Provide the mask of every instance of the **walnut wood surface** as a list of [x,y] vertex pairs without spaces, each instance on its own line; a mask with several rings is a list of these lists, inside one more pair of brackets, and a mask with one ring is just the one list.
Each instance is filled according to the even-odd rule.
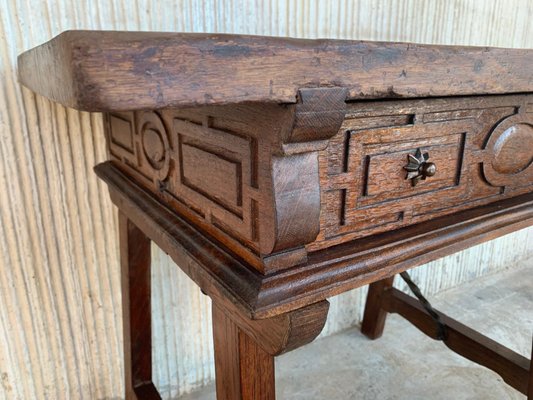
[[125,171],[154,193],[164,202],[208,234],[213,236],[257,269],[266,274],[306,261],[307,254],[304,245],[314,240],[320,230],[320,193],[318,159],[318,151],[327,146],[327,139],[337,133],[344,119],[346,91],[335,88],[303,89],[299,103],[291,106],[247,104],[237,106],[197,108],[193,109],[111,113],[106,114],[105,129],[110,156]]
[[217,305],[213,303],[213,337],[215,356],[216,388],[216,400],[275,400],[275,380],[274,357],[266,352],[252,339],[243,332]]
[[255,400],[274,399],[275,395],[274,378],[274,356],[301,346],[310,342],[320,333],[326,321],[329,304],[326,300],[285,314],[262,320],[251,320],[226,299],[215,297],[213,301],[213,333],[214,337],[217,399],[240,400]]
[[533,344],[532,347],[532,352],[530,366],[529,373],[529,377],[528,396],[528,400],[533,400]]
[[275,356],[295,349],[311,342],[322,330],[326,320],[329,308],[329,303],[325,300],[307,306],[290,312],[278,315],[270,318],[257,320],[252,320],[235,305],[225,299],[215,295],[213,298],[218,308],[222,309],[228,317],[232,319],[239,329],[256,342],[270,355]]
[[[252,320],[237,306],[216,291],[209,290],[210,295],[213,299],[213,325],[217,382],[217,399],[265,400],[275,398],[274,373],[274,356],[294,349],[310,342],[320,333],[326,321],[329,305],[325,300],[302,308],[267,319]],[[119,225],[121,250],[125,377],[127,399],[161,399],[152,379],[150,272],[150,239],[121,212],[119,216]]]
[[[533,51],[325,40],[305,40],[227,35],[70,31],[21,56],[19,69],[22,82],[39,92],[71,105],[89,104],[105,112],[105,130],[111,159],[159,199],[265,276],[307,262],[312,252],[530,192],[533,186],[533,94],[508,95],[513,92],[531,92],[533,79],[529,66]],[[437,174],[413,187],[405,177],[406,158],[418,150],[428,154]],[[427,97],[420,99],[390,100],[395,97]],[[366,99],[387,97],[387,101],[370,101]],[[490,93],[499,96],[472,96]]]
[[[337,135],[330,139],[328,147],[319,152],[321,199],[321,230],[316,240],[306,246],[308,250],[323,248],[375,233],[389,231],[400,227],[433,219],[437,217],[532,191],[533,187],[533,95],[429,99],[349,103],[344,121]],[[403,167],[407,164],[409,154],[415,154],[417,148],[429,155],[429,160],[436,165],[436,174],[413,187]]]
[[[21,83],[48,98],[81,110],[105,112],[105,131],[111,160],[96,167],[96,173],[108,183],[112,199],[120,211],[120,225],[126,391],[126,398],[160,398],[151,378],[150,239],[160,246],[213,300],[213,322],[218,399],[275,399],[273,356],[314,340],[324,325],[328,309],[326,298],[372,282],[362,330],[371,338],[382,334],[386,311],[399,312],[430,335],[430,321],[416,303],[390,287],[395,273],[533,224],[533,50],[441,46],[332,40],[310,40],[232,35],[133,32],[69,31],[19,56],[19,75]],[[449,319],[450,332],[446,344],[455,351],[498,372],[511,385],[533,399],[529,361]],[[437,172],[414,187],[404,171],[409,155],[427,153]]]
[[336,40],[317,40],[213,34],[92,31],[67,31],[48,42],[21,55],[18,60],[20,82],[34,91],[64,105],[86,111],[107,111],[153,109],[211,104],[227,104],[247,101],[262,102],[295,103],[299,89],[309,87],[345,87],[350,100],[376,98],[445,96],[533,92],[533,81],[530,67],[533,63],[533,52],[527,50],[474,47],[445,46]]
[[[188,220],[218,240],[261,272],[267,274],[305,262],[310,252],[381,232],[388,231],[532,191],[533,182],[533,95],[518,95],[345,103],[345,91],[335,88],[317,88],[300,90],[300,100],[296,105],[254,104],[235,105],[106,114],[106,131],[111,158],[124,170]],[[415,154],[418,149],[427,154],[438,170],[436,174],[413,187],[404,170],[409,154]]]
[[376,339],[382,336],[384,330],[387,313],[383,306],[384,296],[384,292],[388,289],[392,288],[394,276],[372,283],[369,286],[364,312],[361,328],[361,332],[370,339]]
[[155,400],[161,398],[152,381],[151,317],[151,305],[150,266],[151,260],[150,239],[123,214],[119,213],[120,256],[121,262],[121,277],[124,349],[125,394],[126,400]]
[[[492,370],[501,376],[505,382],[517,390],[526,395],[528,394],[528,385],[530,381],[530,360],[466,326],[456,321],[442,313],[438,312],[442,321],[446,326],[446,339],[442,342],[450,349],[466,358]],[[437,333],[435,321],[427,313],[417,300],[394,288],[383,291],[383,305],[386,312],[398,313],[427,335],[435,339],[437,338]]]
[[112,201],[152,240],[160,247],[212,298],[226,298],[250,318],[256,319],[267,318],[306,306],[343,292],[393,275],[407,269],[461,250],[533,224],[533,193],[523,195],[438,218],[426,223],[414,225],[394,231],[363,238],[312,253],[306,263],[266,276],[252,269],[248,265],[226,251],[221,245],[202,234],[188,222],[178,216],[111,163],[104,163],[94,168],[98,175],[109,185]]

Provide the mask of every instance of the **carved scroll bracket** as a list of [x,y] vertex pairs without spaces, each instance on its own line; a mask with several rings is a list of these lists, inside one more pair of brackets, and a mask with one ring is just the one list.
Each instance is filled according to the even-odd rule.
[[123,113],[110,113],[105,117],[110,155],[120,168],[150,190],[161,201],[217,239],[265,275],[307,261],[305,245],[315,240],[319,231],[321,203],[318,152],[326,147],[329,139],[337,133],[344,120],[347,90],[343,88],[307,88],[300,90],[296,104],[244,103],[239,105],[143,111]]
[[[345,118],[347,89],[335,87],[327,88],[303,88],[298,91],[298,103],[286,107],[293,113],[291,123],[283,127],[278,138],[279,147],[274,143],[272,158],[272,180],[275,222],[272,252],[291,250],[291,256],[283,258],[283,262],[300,262],[306,259],[305,245],[315,240],[320,228],[320,186],[318,152],[326,147],[330,138],[337,134]],[[265,263],[279,263],[280,257],[265,257]]]
[[333,87],[325,87],[323,88],[301,88],[298,92],[298,103],[292,106],[294,111],[292,125],[282,133],[281,141],[282,153],[289,154],[322,150],[327,146],[328,140],[338,132],[344,120],[346,112],[346,99],[348,92],[347,88]]

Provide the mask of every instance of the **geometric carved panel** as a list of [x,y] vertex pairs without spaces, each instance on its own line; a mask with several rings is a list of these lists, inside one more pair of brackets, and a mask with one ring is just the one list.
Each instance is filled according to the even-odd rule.
[[[461,165],[460,161],[463,156],[465,134],[461,132],[453,132],[448,135],[440,136],[435,136],[402,142],[394,142],[387,146],[382,144],[376,145],[363,146],[363,153],[364,165],[363,170],[364,178],[363,195],[365,199],[359,200],[365,204],[377,203],[386,199],[392,199],[423,192],[429,190],[447,189],[459,183],[461,173],[460,169]],[[439,170],[432,179],[428,179],[414,188],[409,180],[405,179],[405,166],[408,154],[414,154],[418,148],[429,154],[432,162],[439,166]]]
[[173,117],[171,113],[148,111],[126,113],[108,113],[106,119],[110,155],[143,183],[149,186],[154,193],[164,199],[167,204],[173,204],[177,207],[185,208],[197,218],[254,249],[258,247],[258,232],[257,225],[258,200],[257,159],[255,138],[245,137],[226,130],[214,129],[209,126],[211,118],[204,118],[202,124]]
[[[181,182],[188,187],[200,193],[214,202],[223,207],[238,215],[242,214],[242,163],[238,160],[234,160],[223,157],[207,149],[190,144],[181,144],[182,153],[183,167],[181,171]],[[221,182],[225,183],[222,185],[218,184]]]
[[170,163],[170,149],[168,131],[159,115],[154,112],[147,112],[133,113],[113,113],[107,114],[107,125],[109,148],[111,155],[122,162],[157,187],[168,177]]
[[159,182],[164,181],[168,176],[170,164],[170,149],[168,133],[161,118],[156,112],[141,112],[136,115],[137,119],[138,135],[140,139],[140,146],[142,149],[142,154],[139,154],[142,160],[139,165],[145,174],[151,176],[154,172]]
[[253,138],[240,136],[228,131],[211,128],[207,119],[201,124],[174,118],[172,122],[172,132],[177,141],[177,147],[172,153],[177,162],[176,173],[166,186],[165,191],[185,203],[199,210],[208,222],[232,236],[251,243],[257,241],[257,234],[255,224],[256,198],[250,189],[257,185],[254,173],[257,167],[254,163],[256,158],[253,153],[256,147],[253,142]]
[[134,152],[133,131],[132,122],[128,118],[122,117],[118,115],[110,115],[109,119],[110,129],[110,139],[113,151],[117,148],[121,149],[131,154],[135,153]]
[[[320,153],[321,207],[321,230],[315,242],[307,246],[308,250],[314,250],[372,234],[416,223],[529,191],[533,185],[533,116],[530,95],[437,99],[403,100],[380,102],[376,101],[349,103],[345,120],[338,134],[330,140],[328,147]],[[417,149],[429,154],[429,161],[436,165],[436,175],[420,181],[414,187],[406,177],[407,173],[403,167],[408,163],[408,154],[415,154]]]

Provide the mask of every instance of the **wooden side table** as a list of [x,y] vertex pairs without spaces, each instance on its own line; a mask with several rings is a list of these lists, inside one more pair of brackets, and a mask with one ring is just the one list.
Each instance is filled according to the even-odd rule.
[[393,276],[412,267],[533,224],[533,50],[504,49],[203,34],[69,31],[19,56],[19,76],[23,85],[61,104],[81,110],[103,113],[110,160],[94,169],[108,185],[112,201],[119,208],[126,387],[127,399],[155,399],[160,397],[152,381],[150,301],[150,240],[156,243],[212,298],[217,394],[218,399],[274,399],[274,356],[311,342],[322,330],[328,311],[327,297],[371,283],[362,331],[372,339],[381,335],[387,312],[397,312],[429,336],[442,339],[450,349],[497,372],[511,386],[533,399],[533,376],[531,361],[438,312],[430,314],[418,301],[392,288]]

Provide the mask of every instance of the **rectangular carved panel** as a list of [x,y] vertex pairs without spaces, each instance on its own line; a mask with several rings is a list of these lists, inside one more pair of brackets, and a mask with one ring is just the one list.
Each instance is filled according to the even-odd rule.
[[316,138],[305,136],[312,141],[302,145],[292,133],[298,127],[303,128],[298,133],[313,135],[297,116],[302,112],[305,119],[312,116],[304,101],[311,99],[316,103],[332,105],[334,111],[323,110],[318,114],[336,123],[329,133],[331,137],[338,129],[344,116],[344,90],[328,89],[307,90],[301,103],[296,106],[269,104],[247,104],[226,106],[107,113],[105,121],[110,156],[123,171],[153,193],[160,201],[263,273],[270,273],[305,261],[307,254],[304,246],[315,238],[319,230],[320,192],[318,165],[318,149],[327,146],[325,125]]
[[[463,133],[454,133],[444,136],[421,138],[422,139],[386,145],[364,146],[365,158],[363,196],[367,199],[361,200],[366,204],[374,203],[387,199],[399,198],[430,190],[437,190],[451,187],[459,183],[461,161],[463,156],[462,152]],[[439,173],[435,175],[433,179],[427,181],[424,185],[412,186],[409,180],[405,179],[405,172],[403,168],[406,164],[408,154],[415,154],[417,148],[422,146],[430,155],[430,161],[439,166]]]
[[106,125],[110,155],[124,169],[151,190],[167,204],[173,206],[194,221],[222,232],[225,236],[247,245],[252,251],[258,247],[257,208],[258,195],[257,162],[257,146],[255,138],[230,131],[211,127],[212,119],[204,116],[197,121],[182,119],[170,112],[141,111],[137,112],[107,114]]
[[121,148],[130,154],[134,154],[134,149],[132,121],[126,117],[126,118],[119,115],[111,115],[109,119],[110,129],[110,133],[111,145],[114,149],[115,147]]
[[[533,119],[531,94],[457,98],[356,102],[334,107],[335,113],[346,113],[337,134],[327,141],[321,137],[311,143],[285,142],[298,119],[291,119],[288,107],[272,105],[249,105],[181,110],[144,111],[106,114],[106,126],[110,155],[122,169],[151,190],[160,200],[263,272],[285,268],[304,261],[308,252],[377,233],[399,228],[530,191],[533,183]],[[435,174],[413,184],[404,168],[414,157],[419,157],[420,168],[429,161],[437,166]]]
[[181,149],[181,153],[183,162],[182,171],[181,182],[193,190],[197,191],[210,200],[238,215],[242,214],[241,208],[242,204],[242,166],[240,160],[235,160],[227,159],[221,155],[200,147],[186,144],[182,144]]
[[[530,191],[533,185],[533,117],[530,106],[533,95],[516,96],[510,95],[464,98],[407,100],[352,103],[348,105],[346,118],[337,135],[331,139],[328,147],[320,153],[321,206],[320,233],[316,241],[307,246],[308,250],[314,250],[373,234],[428,220],[436,217]],[[412,181],[406,178],[409,154],[414,155],[418,151],[429,156],[428,161],[436,165],[436,175],[418,181],[414,187]]]
[[201,124],[176,118],[172,118],[172,131],[178,140],[176,153],[178,173],[169,180],[166,192],[177,199],[201,210],[206,220],[231,236],[251,244],[257,240],[254,224],[254,200],[249,189],[254,182],[253,171],[257,167],[253,165],[255,158],[253,154],[256,147],[252,137],[245,138],[229,131],[225,131],[208,126],[208,118]]

